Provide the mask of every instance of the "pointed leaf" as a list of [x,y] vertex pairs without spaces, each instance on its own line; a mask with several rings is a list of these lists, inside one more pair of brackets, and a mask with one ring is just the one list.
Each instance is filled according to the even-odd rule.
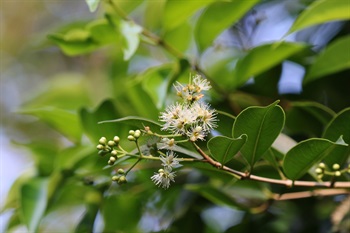
[[309,72],[303,81],[306,83],[315,80],[324,76],[350,68],[350,36],[346,36],[338,39],[329,45],[316,59],[310,68]]
[[65,136],[70,140],[74,142],[79,142],[82,135],[82,131],[80,123],[77,114],[72,112],[57,108],[51,107],[44,107],[46,108],[28,109],[24,109],[19,111],[19,113],[30,115],[37,117],[42,121],[48,124],[53,128]]
[[295,180],[301,177],[308,172],[309,169],[324,158],[329,155],[337,155],[338,153],[342,153],[346,150],[348,145],[341,141],[335,142],[330,141],[326,139],[316,138],[312,138],[299,143],[288,152],[285,157],[283,164],[284,171],[287,177],[293,180]]
[[85,0],[89,8],[90,12],[92,12],[96,11],[97,8],[99,4],[100,0]]
[[237,138],[231,138],[223,136],[220,136],[214,137],[209,140],[207,145],[210,152],[213,157],[218,161],[223,164],[225,164],[231,160],[238,152],[247,140],[247,135],[244,134]]
[[48,180],[43,178],[33,178],[23,185],[21,189],[21,208],[25,224],[28,228],[29,232],[36,232],[41,219],[45,213],[47,202],[47,188]]
[[350,19],[350,1],[346,0],[320,0],[318,1],[314,1],[307,9],[303,11],[293,24],[288,33],[288,34],[314,25],[336,20],[343,20]]
[[276,42],[278,43],[267,44],[256,47],[251,50],[243,59],[239,60],[236,66],[235,78],[233,81],[235,87],[239,86],[243,84],[247,81],[253,76],[260,74],[285,60],[287,58],[307,48],[306,45],[300,43],[284,42]]
[[136,51],[139,45],[140,39],[140,32],[141,34],[143,28],[131,21],[120,21],[120,30],[122,37],[122,43],[123,47],[122,48],[124,55],[124,60],[129,60],[133,55]]
[[[350,144],[350,108],[346,108],[337,114],[327,126],[325,131],[324,132],[323,137],[332,141],[336,141],[341,135],[346,144]],[[335,163],[342,165],[347,161],[350,155],[350,147],[348,147],[347,151],[345,151],[342,155],[341,153],[335,154],[328,156],[324,159],[324,161],[328,166],[332,166]]]
[[229,1],[218,1],[214,3],[207,7],[198,20],[195,30],[195,34],[198,45],[201,51],[205,50],[214,40],[220,33],[231,26],[236,22],[249,10],[260,0],[251,0],[247,1],[235,0]]
[[280,133],[283,128],[285,119],[285,115],[283,109],[276,104],[280,101],[277,101],[266,107],[249,107],[242,111],[237,117],[234,123],[233,128],[233,137],[237,137],[243,134],[247,134],[247,141],[242,148],[241,151],[242,154],[252,168],[256,161],[258,161],[263,155],[271,146]]

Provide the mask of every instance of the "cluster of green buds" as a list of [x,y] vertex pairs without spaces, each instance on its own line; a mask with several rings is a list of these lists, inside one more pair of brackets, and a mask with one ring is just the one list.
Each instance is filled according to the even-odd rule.
[[324,175],[325,175],[336,177],[340,177],[343,173],[347,173],[346,172],[350,174],[350,163],[347,168],[341,169],[340,165],[336,163],[332,165],[331,169],[329,169],[326,165],[326,164],[321,162],[321,164],[320,162],[315,170],[316,173],[318,178],[321,179],[322,179]]
[[106,156],[105,155],[110,153],[111,156],[110,157],[108,163],[109,165],[113,165],[117,159],[118,157],[117,158],[118,153],[116,149],[119,145],[120,138],[118,136],[114,136],[113,140],[106,141],[108,140],[104,137],[101,137],[97,146],[98,154],[102,156]]
[[141,136],[141,132],[142,131],[138,130],[133,131],[135,130],[130,130],[129,132],[129,136],[126,138],[130,141],[135,141]]
[[118,169],[117,174],[119,175],[114,175],[112,178],[112,180],[118,183],[119,184],[123,184],[127,183],[126,174],[124,170],[122,169]]

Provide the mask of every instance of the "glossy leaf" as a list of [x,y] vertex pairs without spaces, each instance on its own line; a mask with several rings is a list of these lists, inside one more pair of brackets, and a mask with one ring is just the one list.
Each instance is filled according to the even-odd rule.
[[196,25],[195,34],[196,40],[198,44],[199,49],[202,51],[209,47],[217,36],[226,29],[233,25],[236,22],[249,10],[259,1],[257,0],[242,1],[240,0],[233,0],[231,1],[218,1],[212,4],[206,8],[199,18]]
[[237,138],[231,138],[223,136],[218,136],[211,138],[208,142],[207,146],[212,156],[218,161],[223,164],[225,164],[231,160],[238,152],[247,140],[247,136],[244,134]]
[[350,68],[350,36],[346,36],[341,38],[340,38],[332,43],[316,58],[303,82],[306,83],[315,80],[324,76],[344,70]]
[[[350,144],[350,108],[346,108],[340,112],[332,119],[327,126],[324,132],[323,137],[332,141],[336,141],[341,135],[346,144]],[[335,154],[328,156],[324,159],[324,161],[327,165],[331,166],[335,163],[337,163],[341,165],[343,164],[349,159],[350,155],[350,147],[348,147],[348,148],[342,155],[341,153]]]
[[100,0],[85,0],[89,8],[90,12],[92,12],[96,11],[96,10],[98,7]]
[[283,128],[285,119],[285,115],[283,109],[276,104],[280,101],[277,101],[266,107],[249,107],[242,111],[237,117],[234,123],[232,133],[234,138],[239,136],[243,134],[247,134],[247,141],[242,148],[241,151],[242,154],[252,169],[256,161],[258,161],[263,155],[271,146],[280,133]]
[[298,179],[307,173],[310,168],[327,156],[331,155],[333,156],[339,153],[343,153],[347,148],[348,145],[342,141],[342,139],[335,142],[326,139],[316,138],[312,138],[299,143],[289,151],[286,155],[284,159],[283,165],[284,171],[287,177],[293,180]]
[[296,20],[290,29],[288,34],[314,25],[336,20],[343,20],[350,19],[350,2],[347,0],[318,0],[320,1],[315,1],[306,8],[300,15]]
[[184,23],[186,20],[198,10],[206,6],[215,0],[204,0],[200,1],[194,0],[181,1],[173,0],[169,0],[166,2],[163,23],[163,25],[166,31],[169,31]]
[[238,87],[238,86],[242,85],[247,81],[253,76],[260,74],[265,71],[280,63],[284,60],[293,55],[306,49],[306,45],[298,43],[286,42],[277,42],[270,44],[265,44],[254,48],[243,58],[237,62],[234,82],[234,86]]
[[21,189],[21,208],[25,224],[28,228],[29,232],[36,232],[41,219],[45,212],[47,204],[47,179],[41,178],[33,178],[24,184]]
[[24,109],[19,111],[19,113],[24,114],[31,115],[37,117],[42,121],[48,124],[53,128],[65,136],[70,140],[74,142],[79,142],[82,135],[82,130],[77,114],[72,112],[57,108],[51,107],[44,107],[46,108],[28,109]]
[[142,32],[142,28],[138,25],[131,21],[120,21],[120,32],[122,36],[122,48],[124,55],[124,60],[129,60],[133,55],[136,51],[139,45],[140,39],[140,33]]

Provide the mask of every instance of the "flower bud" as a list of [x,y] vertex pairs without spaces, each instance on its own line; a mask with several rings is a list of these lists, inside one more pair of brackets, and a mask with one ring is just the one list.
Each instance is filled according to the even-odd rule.
[[98,151],[98,154],[101,156],[103,156],[107,154],[108,152],[103,150],[99,150],[101,151]]
[[113,157],[111,158],[114,158],[114,160],[109,160],[108,163],[110,165],[114,165],[115,162],[115,158]]
[[338,164],[333,164],[333,167],[332,165],[333,170],[339,170],[340,169],[340,165]]
[[318,167],[322,169],[326,169],[324,168],[326,167],[324,163],[319,163]]
[[118,169],[117,173],[118,171],[118,174],[125,174],[125,171],[122,169]]
[[141,135],[141,131],[140,130],[136,130],[134,134],[135,139],[136,138],[139,138]]
[[99,150],[105,149],[104,148],[104,146],[100,144],[95,147]]
[[119,177],[118,184],[122,184],[127,183],[126,177],[123,175]]
[[341,172],[339,171],[337,171],[333,174],[337,177],[341,176]]
[[135,131],[134,130],[130,130],[129,133],[129,135],[134,135],[135,133]]
[[110,140],[109,142],[108,140],[108,146],[112,147],[115,146],[115,142]]
[[112,150],[111,153],[112,156],[115,157],[117,156],[117,151],[116,150]]
[[116,160],[116,158],[111,156],[109,159],[110,161],[114,163]]
[[104,137],[102,137],[99,139],[99,143],[103,145],[106,145],[107,141],[108,140]]
[[136,140],[134,136],[130,135],[126,138],[130,141],[135,141]]
[[113,139],[113,140],[117,145],[119,143],[120,139],[118,136],[115,136]]
[[317,174],[322,174],[323,172],[324,171],[320,168],[316,168],[315,171]]
[[116,182],[119,181],[120,177],[118,176],[114,176],[113,175],[112,180]]

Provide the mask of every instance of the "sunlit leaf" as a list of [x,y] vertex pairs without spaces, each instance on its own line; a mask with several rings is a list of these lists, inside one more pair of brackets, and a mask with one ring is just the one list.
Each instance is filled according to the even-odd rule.
[[195,33],[196,40],[201,51],[205,50],[214,40],[220,33],[231,26],[236,22],[249,10],[260,0],[251,0],[247,1],[235,0],[230,1],[218,1],[212,4],[206,8],[199,18],[196,26]]
[[91,37],[93,40],[101,45],[106,44],[115,44],[119,42],[121,38],[118,34],[116,28],[106,19],[101,19],[93,21],[86,26],[86,31],[87,29],[90,33]]
[[124,55],[124,60],[129,60],[133,55],[136,51],[139,45],[140,39],[140,32],[141,34],[143,28],[131,21],[120,21],[120,26],[119,24],[121,34],[122,36],[122,48]]
[[243,84],[247,81],[253,76],[257,75],[280,63],[287,58],[307,48],[305,44],[296,43],[288,42],[276,42],[278,43],[266,44],[253,48],[247,55],[237,62],[236,68],[235,77],[233,81],[235,86],[237,87]]
[[218,161],[223,164],[225,164],[231,160],[238,152],[247,140],[247,136],[244,134],[237,138],[231,138],[223,136],[218,136],[214,137],[209,140],[207,145],[212,156]]
[[82,134],[82,130],[77,114],[70,111],[52,107],[44,107],[46,108],[28,109],[23,109],[18,112],[22,114],[32,115],[39,118],[42,121],[48,124],[53,128],[65,136],[69,139],[74,142],[79,142],[81,138]]
[[285,115],[283,109],[276,104],[280,101],[277,101],[266,107],[249,107],[242,111],[237,117],[234,123],[232,133],[234,138],[239,136],[243,134],[247,134],[247,141],[242,148],[241,151],[242,154],[252,169],[256,161],[258,161],[269,148],[278,136],[283,128],[285,119]]
[[98,7],[100,0],[85,0],[89,8],[90,12],[92,12],[96,11],[96,10]]
[[307,173],[309,169],[324,158],[329,155],[335,155],[339,153],[343,154],[347,148],[348,145],[344,143],[345,142],[340,140],[335,142],[325,139],[317,138],[312,138],[307,140],[300,142],[287,153],[284,159],[283,165],[284,171],[287,177],[293,180],[298,179]]
[[289,31],[288,34],[305,28],[314,25],[336,20],[343,20],[350,19],[350,2],[347,0],[318,0],[320,1],[315,1],[307,8],[301,13],[292,26]]
[[309,71],[307,75],[304,80],[304,84],[305,83],[315,80],[324,76],[350,68],[350,36],[346,36],[338,39],[332,43],[319,55],[311,66]]
[[165,8],[164,17],[163,23],[165,30],[169,31],[184,23],[188,18],[198,10],[214,1],[215,0],[204,0],[200,1],[194,0],[181,1],[173,0],[168,0],[166,3]]
[[45,212],[47,204],[47,179],[43,178],[33,178],[24,184],[21,189],[21,208],[25,224],[28,228],[29,232],[36,232],[41,219]]

